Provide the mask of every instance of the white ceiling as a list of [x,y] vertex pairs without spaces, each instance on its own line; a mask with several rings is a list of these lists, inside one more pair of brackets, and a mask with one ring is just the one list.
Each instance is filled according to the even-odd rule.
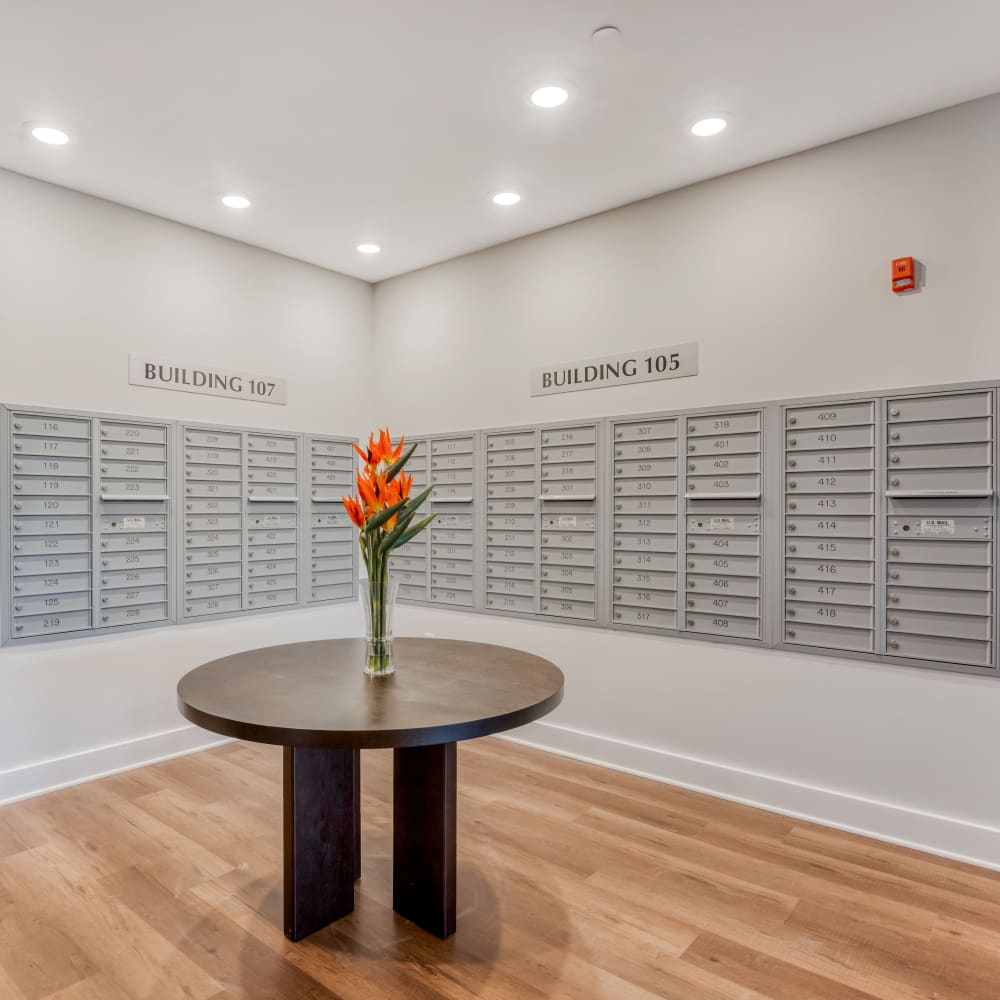
[[[0,166],[373,281],[540,230],[679,186],[1000,90],[999,0],[356,0],[0,0]],[[566,82],[572,100],[557,111],[536,110],[526,98],[536,84]],[[56,123],[74,138],[66,147],[46,147],[27,136],[27,121]],[[717,138],[697,140],[687,132],[692,119],[724,111],[732,126]],[[248,194],[254,207],[240,213],[220,206],[219,195],[233,191]],[[499,189],[519,190],[524,200],[515,208],[496,208],[488,196]],[[608,22],[622,28],[618,42],[593,42],[592,31]],[[368,239],[383,245],[383,254],[364,258],[354,247]]]

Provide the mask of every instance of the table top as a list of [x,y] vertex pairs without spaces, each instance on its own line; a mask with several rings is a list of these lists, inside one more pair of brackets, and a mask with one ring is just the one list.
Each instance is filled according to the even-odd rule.
[[178,708],[188,720],[208,730],[249,741],[290,746],[341,748],[415,747],[464,740],[514,728],[547,714],[563,700],[563,673],[550,662],[532,654],[500,646],[445,639],[397,638],[394,643],[395,674],[375,679],[364,674],[364,639],[336,639],[265,647],[227,656],[204,664],[185,675],[178,684]]

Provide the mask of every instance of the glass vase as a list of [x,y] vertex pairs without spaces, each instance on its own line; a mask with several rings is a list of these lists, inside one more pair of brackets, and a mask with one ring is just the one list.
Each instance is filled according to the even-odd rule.
[[386,573],[375,579],[369,579],[366,586],[361,587],[366,631],[365,673],[374,677],[390,676],[394,671],[392,652],[394,615],[399,582]]

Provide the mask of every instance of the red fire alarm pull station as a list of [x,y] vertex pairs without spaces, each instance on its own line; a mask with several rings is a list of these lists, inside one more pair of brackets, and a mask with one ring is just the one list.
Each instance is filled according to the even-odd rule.
[[895,258],[892,262],[892,292],[897,293],[911,291],[916,288],[916,268],[913,256]]

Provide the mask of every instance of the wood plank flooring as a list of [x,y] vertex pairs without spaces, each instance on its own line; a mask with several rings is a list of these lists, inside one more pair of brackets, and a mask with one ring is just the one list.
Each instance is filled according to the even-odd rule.
[[391,755],[380,750],[363,753],[363,872],[354,915],[297,945],[281,934],[281,750],[237,743],[0,808],[0,999],[13,1000],[464,1000],[468,998],[593,1000],[998,1000],[1000,996],[1000,875],[491,739],[459,746],[459,911],[457,936],[443,943],[396,916],[391,909]]

